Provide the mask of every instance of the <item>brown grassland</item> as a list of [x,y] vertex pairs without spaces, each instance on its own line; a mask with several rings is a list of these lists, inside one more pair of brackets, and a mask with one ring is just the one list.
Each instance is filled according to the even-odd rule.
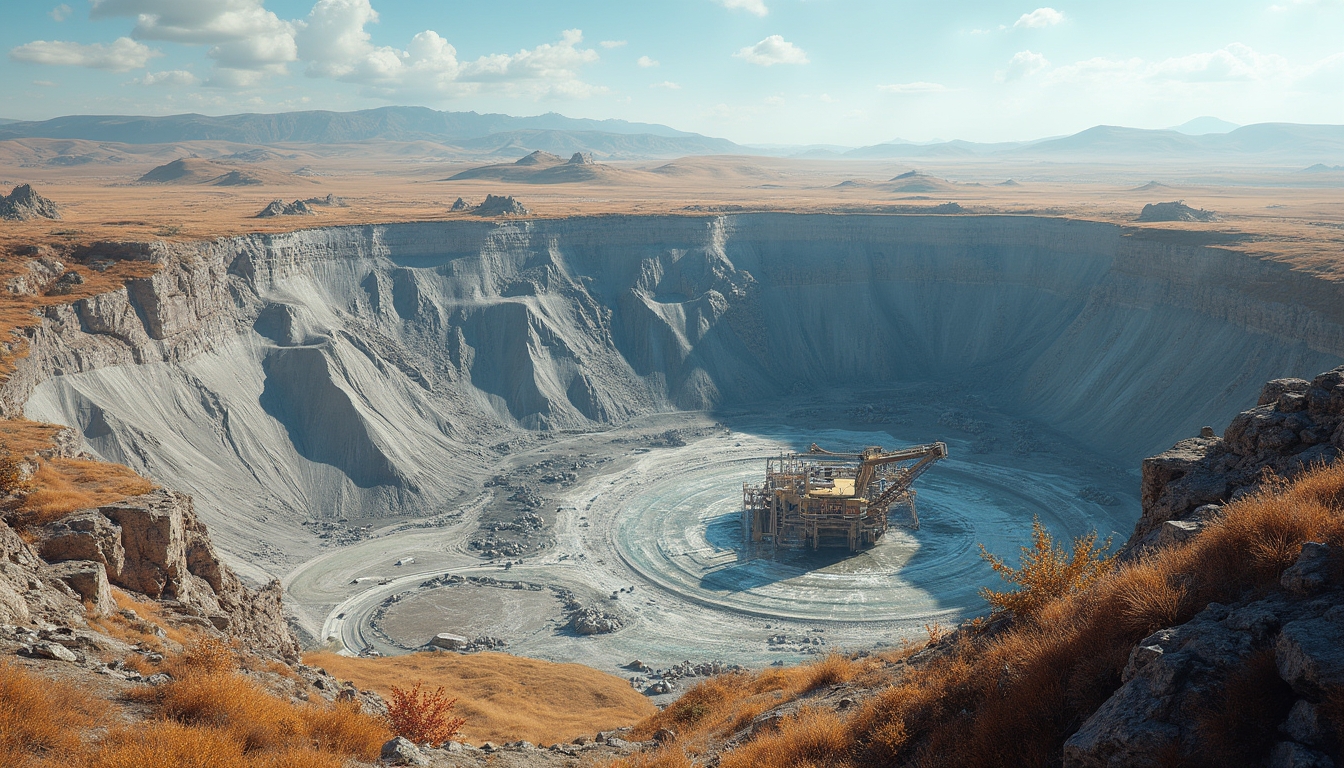
[[[380,719],[361,713],[357,704],[295,703],[267,690],[259,680],[241,670],[235,652],[217,641],[197,640],[185,650],[166,659],[161,667],[175,675],[168,684],[133,692],[127,701],[104,701],[64,682],[48,680],[11,664],[0,664],[0,764],[17,768],[135,768],[151,765],[197,768],[341,768],[349,758],[373,760],[390,734]],[[149,708],[149,720],[128,721],[123,710],[136,705]]]
[[[863,766],[1058,766],[1063,742],[1120,685],[1120,674],[1135,643],[1158,629],[1184,622],[1211,602],[1229,603],[1271,590],[1307,540],[1344,546],[1344,462],[1319,467],[1292,483],[1271,482],[1252,496],[1228,505],[1223,517],[1190,542],[1108,570],[1090,585],[1042,602],[1003,632],[985,632],[983,622],[962,627],[930,661],[888,668],[889,681],[852,714],[807,707],[781,724],[723,755],[721,768],[843,768]],[[668,726],[680,732],[676,743],[626,764],[646,768],[689,766],[706,745],[724,740],[774,703],[798,696],[806,687],[797,682],[817,666],[774,670],[702,682],[671,707],[636,726],[637,735]],[[1201,727],[1218,734],[1219,750],[1207,754],[1154,756],[1155,765],[1229,765],[1264,756],[1275,738],[1273,727],[1292,704],[1276,674],[1271,650],[1254,655],[1226,684],[1222,697],[1201,714]],[[871,670],[874,660],[827,660],[827,665]],[[1330,716],[1337,730],[1344,722],[1344,710],[1336,706]],[[1036,585],[1027,578],[1020,589],[1030,592]],[[1344,703],[1344,692],[1335,692],[1332,700]]]
[[19,419],[0,419],[0,455],[26,457],[36,461],[37,470],[17,488],[18,495],[8,508],[0,511],[11,524],[20,529],[44,524],[77,510],[115,503],[130,497],[146,493],[155,488],[152,483],[125,466],[101,461],[55,457],[42,459],[35,454],[52,446],[53,437],[62,427]]
[[387,696],[393,686],[407,687],[422,679],[431,690],[443,685],[448,696],[459,699],[452,714],[466,718],[461,734],[462,739],[477,743],[488,740],[498,743],[521,740],[547,745],[637,722],[656,711],[648,699],[621,679],[579,664],[558,664],[495,653],[463,655],[451,653],[421,653],[377,659],[354,658],[328,653],[306,654],[305,663],[325,669],[334,676]]

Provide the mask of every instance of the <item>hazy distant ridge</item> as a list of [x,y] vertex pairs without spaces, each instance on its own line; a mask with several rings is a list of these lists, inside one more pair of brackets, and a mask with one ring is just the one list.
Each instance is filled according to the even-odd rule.
[[[79,139],[137,144],[154,144],[210,140],[259,145],[290,143],[340,143],[370,140],[414,141],[425,140],[463,145],[473,142],[506,146],[511,142],[559,133],[585,133],[586,144],[569,143],[578,149],[635,154],[699,154],[741,151],[734,143],[660,125],[613,120],[574,119],[553,113],[532,117],[519,117],[471,112],[443,112],[421,107],[385,107],[353,112],[308,111],[271,114],[251,113],[213,117],[193,113],[160,117],[78,115],[0,125],[0,140],[23,138]],[[565,144],[553,135],[548,138],[555,147]],[[528,149],[550,147],[530,143]]]
[[1173,130],[1153,130],[1111,126],[1097,126],[1069,136],[1034,141],[987,144],[957,141],[927,145],[905,144],[879,144],[852,150],[843,156],[854,158],[888,158],[1023,157],[1068,157],[1094,161],[1110,159],[1161,158],[1211,159],[1236,156],[1285,162],[1320,162],[1333,159],[1344,159],[1344,126],[1282,123],[1263,123],[1244,126],[1225,133],[1190,135]]

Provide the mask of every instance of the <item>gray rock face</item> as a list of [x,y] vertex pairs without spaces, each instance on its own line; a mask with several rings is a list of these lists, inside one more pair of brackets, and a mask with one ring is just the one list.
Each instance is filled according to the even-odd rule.
[[580,635],[608,634],[617,630],[623,625],[619,617],[613,614],[605,613],[592,608],[582,608],[571,612],[568,626]]
[[59,211],[55,203],[39,194],[27,183],[14,188],[8,196],[0,196],[0,219],[15,220],[27,220],[40,218],[57,220],[61,218]]
[[1266,469],[1281,477],[1291,478],[1314,464],[1334,460],[1344,447],[1344,366],[1318,375],[1313,381],[1281,379],[1268,382],[1260,393],[1259,405],[1234,417],[1222,436],[1188,438],[1177,443],[1172,449],[1143,461],[1141,498],[1144,509],[1128,547],[1137,552],[1157,541],[1157,532],[1169,521],[1188,520],[1201,507],[1226,503],[1258,487]]
[[44,571],[48,578],[58,579],[68,585],[87,605],[91,614],[99,617],[109,615],[117,609],[112,595],[106,567],[103,563],[87,560],[71,560],[51,566]]
[[52,574],[101,611],[113,611],[108,583],[154,598],[169,601],[184,620],[193,618],[246,641],[250,648],[296,660],[299,647],[284,618],[279,582],[273,582],[255,593],[247,588],[220,558],[194,510],[191,497],[171,491],[159,490],[121,503],[76,513],[41,529],[37,545],[43,559],[54,564]]

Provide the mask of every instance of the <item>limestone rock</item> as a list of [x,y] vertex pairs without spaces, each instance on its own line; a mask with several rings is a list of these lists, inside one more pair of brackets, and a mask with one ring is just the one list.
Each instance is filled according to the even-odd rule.
[[58,643],[50,642],[43,642],[32,646],[31,655],[35,657],[71,663],[78,662],[78,656],[73,652]]
[[471,206],[462,197],[458,197],[450,207],[450,211],[467,211]]
[[110,579],[119,579],[125,564],[125,550],[121,541],[121,528],[97,510],[81,510],[45,526],[39,533],[38,551],[43,559],[52,563],[74,560],[94,561],[106,566]]
[[41,218],[57,220],[61,218],[59,211],[54,202],[40,195],[28,184],[16,186],[8,196],[0,196],[0,219],[15,220],[26,220]]
[[449,633],[439,633],[430,640],[428,645],[438,648],[442,648],[448,650],[458,650],[466,648],[471,642],[465,637]]
[[1344,605],[1337,605],[1321,616],[1288,622],[1283,627],[1275,648],[1276,663],[1281,677],[1300,695],[1314,697],[1331,687],[1344,686],[1344,645],[1339,641],[1344,635]]
[[1156,542],[1148,537],[1168,521],[1189,519],[1194,511],[1209,504],[1220,505],[1253,491],[1263,479],[1265,470],[1290,479],[1314,464],[1334,460],[1344,448],[1344,366],[1321,374],[1310,382],[1300,379],[1279,379],[1268,382],[1261,391],[1257,406],[1234,417],[1222,437],[1197,437],[1179,441],[1172,449],[1143,461],[1141,493],[1142,515],[1126,548],[1132,554]]
[[1317,542],[1305,542],[1302,546],[1301,552],[1295,564],[1284,571],[1280,580],[1283,587],[1293,593],[1304,596],[1315,594],[1327,586],[1330,580],[1332,568],[1330,546]]
[[382,746],[380,753],[380,760],[393,765],[400,765],[421,766],[430,764],[430,760],[416,744],[402,737],[398,736],[387,742]]
[[95,616],[106,616],[115,611],[117,607],[112,595],[105,566],[101,563],[89,560],[72,560],[49,566],[44,572],[51,578],[58,579],[68,585],[89,607],[90,613]]

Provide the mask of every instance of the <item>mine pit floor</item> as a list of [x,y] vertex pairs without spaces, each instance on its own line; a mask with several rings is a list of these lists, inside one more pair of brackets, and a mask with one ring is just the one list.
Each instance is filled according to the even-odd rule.
[[[949,625],[986,609],[977,590],[998,580],[979,556],[978,544],[1010,560],[1029,539],[1033,515],[1063,538],[1093,531],[1123,541],[1138,515],[1137,477],[1059,436],[981,411],[971,418],[936,400],[896,411],[805,401],[785,410],[662,414],[607,431],[564,436],[534,444],[502,460],[501,467],[534,465],[550,457],[585,456],[590,460],[565,483],[546,487],[544,546],[534,554],[489,562],[466,545],[494,515],[499,489],[488,487],[446,527],[401,529],[328,552],[298,567],[284,580],[291,600],[318,638],[335,638],[345,649],[403,653],[441,632],[501,637],[512,654],[586,665],[631,677],[626,665],[636,659],[656,668],[714,660],[753,667],[796,662],[833,650],[880,648],[923,637],[929,624]],[[837,449],[911,444],[947,440],[952,456],[917,481],[920,528],[905,528],[897,511],[885,540],[867,552],[780,553],[772,558],[744,558],[739,515],[742,482],[759,480],[765,457],[819,443]],[[568,590],[579,603],[619,617],[624,626],[609,634],[582,636],[566,626],[566,614],[550,588]],[[448,573],[548,586],[547,592],[495,587],[422,585]],[[684,445],[647,446],[640,438],[670,429],[689,436]],[[995,423],[1009,424],[995,443]]]

